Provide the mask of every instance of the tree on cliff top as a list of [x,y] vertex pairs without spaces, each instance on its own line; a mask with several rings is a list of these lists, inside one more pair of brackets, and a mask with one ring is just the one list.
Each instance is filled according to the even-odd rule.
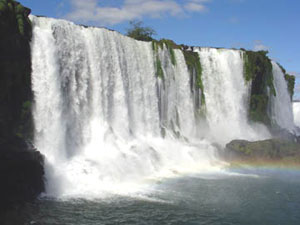
[[156,35],[156,33],[151,27],[147,27],[143,26],[143,22],[141,21],[130,21],[129,24],[130,24],[130,28],[127,29],[127,33],[126,35],[137,40],[146,41],[151,41],[153,40],[152,36],[155,35]]

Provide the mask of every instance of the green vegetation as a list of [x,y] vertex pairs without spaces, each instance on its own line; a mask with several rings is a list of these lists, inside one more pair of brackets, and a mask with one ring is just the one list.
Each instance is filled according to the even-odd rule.
[[294,94],[295,80],[295,76],[288,74],[281,64],[277,63],[277,64],[281,69],[284,74],[284,76],[288,86],[288,90],[290,94],[291,99],[292,99]]
[[162,68],[162,64],[159,57],[158,52],[159,45],[154,41],[152,41],[152,48],[155,55],[156,60],[155,64],[156,72],[156,76],[162,79],[164,79],[164,73]]
[[31,106],[32,95],[31,82],[31,56],[30,43],[32,32],[31,22],[28,17],[30,13],[30,9],[24,7],[18,2],[11,0],[0,0],[0,67],[1,74],[0,91],[0,138],[3,138],[16,136],[28,139],[32,138],[33,124],[32,125]]
[[[276,91],[274,85],[273,70],[271,61],[267,55],[268,51],[260,51],[256,52],[252,51],[248,51],[244,49],[240,49],[244,52],[244,77],[247,82],[252,81],[250,105],[249,114],[250,120],[263,123],[270,126],[272,122],[267,113],[270,95],[276,96]],[[294,93],[295,77],[285,73],[287,72],[285,70],[280,64],[278,64],[282,71],[285,75],[285,79],[288,85],[288,89],[292,99]]]
[[271,124],[271,120],[268,115],[267,111],[268,109],[268,105],[269,97],[266,95],[251,95],[250,104],[249,118],[253,121],[261,122],[267,125],[269,125]]
[[203,90],[202,75],[202,69],[198,53],[187,50],[186,46],[177,44],[173,41],[168,39],[155,40],[152,36],[156,33],[152,28],[143,26],[143,23],[139,21],[131,21],[130,23],[131,27],[127,30],[127,36],[128,36],[137,40],[148,41],[152,41],[152,48],[155,55],[156,61],[155,67],[156,69],[156,74],[159,78],[164,79],[164,74],[161,62],[158,55],[159,48],[163,50],[164,46],[168,49],[170,55],[171,63],[176,66],[176,59],[174,49],[178,49],[182,50],[189,71],[191,76],[196,75],[196,88],[201,89],[201,105],[205,105],[205,98]]
[[175,56],[174,49],[178,49],[182,50],[188,69],[192,77],[195,73],[196,81],[196,88],[202,89],[201,90],[201,105],[205,105],[204,87],[202,81],[202,67],[200,61],[199,54],[195,52],[186,50],[183,45],[177,45],[174,41],[167,39],[162,39],[158,41],[156,40],[152,40],[152,48],[154,52],[156,55],[156,72],[157,76],[161,77],[162,79],[163,75],[163,71],[161,67],[161,63],[157,54],[158,54],[158,50],[159,48],[163,49],[164,45],[168,49],[170,54],[171,62],[174,65],[176,65],[176,60]]
[[161,62],[158,56],[156,58],[156,75],[163,80],[164,78],[164,73],[162,67]]
[[290,94],[291,99],[292,101],[294,93],[295,81],[295,76],[287,74],[285,74],[285,80],[287,81],[288,89],[288,90]]
[[152,48],[156,57],[156,75],[162,79],[164,79],[164,75],[160,59],[159,60],[158,52],[159,48],[163,49],[165,45],[169,51],[171,62],[174,65],[176,65],[176,61],[174,49],[180,49],[180,46],[176,45],[172,40],[164,39],[162,39],[158,41],[156,40],[152,40]]
[[143,26],[143,22],[139,21],[130,21],[130,28],[127,29],[127,33],[126,35],[137,40],[146,41],[151,41],[153,40],[152,36],[156,34],[156,33],[152,28]]
[[256,52],[252,51],[247,51],[243,49],[244,55],[244,75],[246,82],[252,81],[251,92],[250,104],[249,111],[249,116],[250,120],[263,123],[267,125],[271,125],[271,120],[269,117],[267,112],[268,108],[269,98],[269,94],[275,96],[276,96],[275,88],[273,82],[273,78],[272,65],[271,61],[267,56],[268,51],[260,51]]
[[20,3],[13,0],[0,0],[0,16],[6,17],[8,19],[13,20],[17,22],[17,26],[19,33],[23,36],[26,34],[25,30],[31,28],[27,25],[30,24],[30,20],[28,18],[29,12],[30,14],[30,9],[23,7]]
[[195,73],[196,75],[196,87],[200,89],[201,89],[201,105],[205,105],[205,101],[204,88],[202,81],[202,66],[201,66],[199,54],[196,52],[189,51],[183,50],[184,57],[188,68],[191,74]]
[[156,40],[152,40],[152,47],[153,49],[157,54],[158,48],[164,49],[163,48],[165,45],[168,50],[169,50],[170,57],[171,59],[171,63],[174,65],[176,65],[176,61],[174,49],[181,49],[181,46],[177,45],[176,43],[171,40],[167,39],[162,39],[158,41]]
[[263,76],[264,81],[270,89],[272,95],[276,96],[276,92],[273,84],[273,80],[272,65],[271,61],[267,56],[268,51],[260,51],[256,52],[252,51],[245,51],[244,54],[244,73],[245,79],[246,81],[255,80],[257,76]]
[[0,3],[0,12],[2,12],[6,11],[8,6],[7,5],[7,1],[5,0],[1,0]]
[[22,115],[26,115],[26,114],[31,112],[31,101],[28,100],[24,102],[22,106]]

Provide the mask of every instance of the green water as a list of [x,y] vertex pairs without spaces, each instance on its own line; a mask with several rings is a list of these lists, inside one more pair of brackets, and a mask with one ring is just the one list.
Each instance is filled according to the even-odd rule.
[[7,224],[65,225],[115,224],[217,224],[238,225],[242,224],[257,225],[300,225],[300,172],[285,170],[248,170],[242,169],[223,174],[197,174],[158,182],[146,191],[129,196],[112,196],[101,199],[86,200],[78,199],[69,200],[41,199],[34,204],[28,205],[14,216]]

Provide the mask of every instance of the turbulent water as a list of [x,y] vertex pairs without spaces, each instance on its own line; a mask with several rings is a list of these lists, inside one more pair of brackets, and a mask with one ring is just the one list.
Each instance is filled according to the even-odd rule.
[[[205,104],[200,110],[206,113],[206,118],[199,119],[199,105],[200,94],[195,88],[181,50],[174,50],[176,64],[172,63],[170,51],[165,47],[154,50],[151,43],[133,40],[116,32],[98,28],[87,28],[65,21],[46,18],[31,17],[33,24],[32,57],[32,84],[35,100],[34,111],[35,133],[35,145],[46,157],[47,195],[56,197],[97,198],[112,194],[128,195],[146,190],[161,178],[174,177],[190,173],[222,172],[224,163],[220,162],[216,156],[216,145],[223,146],[233,139],[243,139],[254,140],[270,137],[264,125],[248,124],[247,117],[251,83],[245,82],[243,74],[243,55],[241,51],[204,48],[195,49],[199,54],[203,71],[202,76],[204,88]],[[292,128],[290,111],[282,112],[276,105],[287,99],[284,86],[277,68],[274,64],[276,90],[279,94],[274,101],[274,107],[278,112],[274,116],[280,126],[287,129]],[[156,70],[159,62],[163,70],[163,78],[156,76]],[[282,117],[286,113],[288,117]]]
[[[105,192],[132,192],[141,182],[146,183],[154,177],[176,175],[177,173],[198,170],[219,169],[213,164],[217,163],[214,154],[215,149],[205,140],[197,140],[195,113],[188,71],[181,51],[175,51],[176,66],[172,65],[169,51],[165,47],[156,53],[152,50],[151,43],[140,42],[104,29],[80,27],[65,21],[32,17],[34,26],[32,48],[33,79],[32,83],[35,96],[35,109],[34,113],[35,129],[35,144],[47,158],[48,194],[56,196],[67,195],[76,196],[99,195]],[[164,81],[155,76],[155,54],[160,58],[165,77]]]

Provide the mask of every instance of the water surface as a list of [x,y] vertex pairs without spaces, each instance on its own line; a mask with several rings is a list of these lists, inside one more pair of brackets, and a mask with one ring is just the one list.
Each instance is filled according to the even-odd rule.
[[52,199],[42,198],[34,204],[27,206],[23,213],[26,218],[25,224],[64,225],[116,224],[230,224],[234,225],[247,224],[251,225],[255,224],[270,225],[280,224],[289,225],[300,225],[300,172],[295,170],[261,169],[236,169],[222,173],[197,174],[160,181],[143,192],[122,196],[111,195],[104,198],[87,200],[81,199]]

